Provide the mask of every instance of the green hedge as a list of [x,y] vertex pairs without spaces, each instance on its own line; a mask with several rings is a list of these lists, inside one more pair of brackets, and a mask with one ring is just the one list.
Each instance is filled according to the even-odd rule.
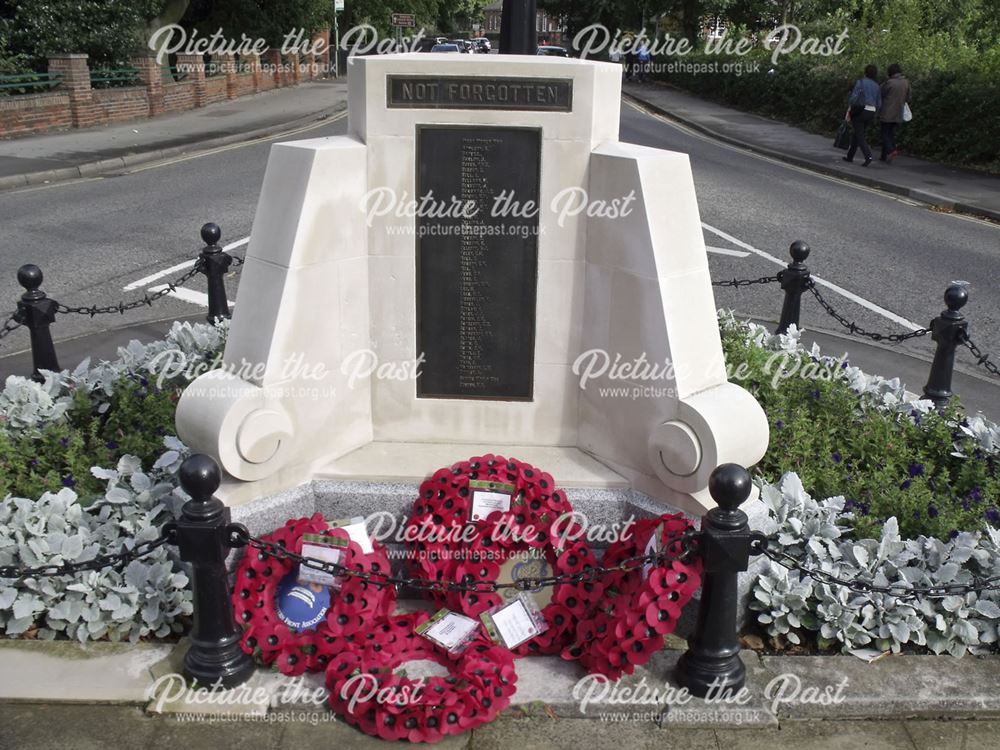
[[[846,111],[849,91],[868,60],[878,65],[880,80],[884,80],[887,63],[899,61],[912,85],[912,108],[915,119],[903,127],[900,142],[903,151],[924,158],[1000,174],[1000,49],[978,54],[965,49],[955,53],[949,67],[940,67],[941,62],[911,69],[905,57],[885,54],[865,56],[860,53],[831,58],[810,57],[792,53],[772,65],[769,52],[760,49],[740,59],[697,53],[671,60],[692,63],[722,63],[743,61],[745,71],[759,61],[759,71],[738,75],[720,72],[697,74],[674,72],[657,75],[663,81],[713,100],[719,101],[828,135],[832,139]],[[870,129],[872,141],[878,143],[877,127]]]

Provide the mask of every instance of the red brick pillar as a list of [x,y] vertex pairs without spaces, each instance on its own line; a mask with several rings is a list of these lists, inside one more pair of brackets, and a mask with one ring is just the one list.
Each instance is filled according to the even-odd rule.
[[150,56],[133,57],[129,62],[138,72],[138,78],[146,90],[147,99],[150,117],[154,117],[163,113],[164,109],[163,72],[161,67],[154,57]]
[[320,76],[327,77],[332,74],[331,64],[330,33],[330,29],[323,29],[317,33],[314,40],[323,42],[319,47],[322,51],[317,57],[316,61],[320,67]]
[[260,63],[260,56],[255,53],[249,53],[242,56],[242,61],[247,71],[251,73],[252,77],[253,89],[256,94],[260,89],[261,70]]
[[193,106],[197,108],[204,107],[206,102],[205,65],[204,58],[201,54],[177,54],[177,69],[187,74],[183,80],[192,82],[193,98]]
[[80,128],[87,127],[97,123],[97,115],[93,100],[87,54],[64,54],[51,56],[48,61],[48,72],[61,76],[60,90],[66,92],[69,98],[72,126]]
[[283,75],[281,70],[282,60],[280,50],[269,50],[265,56],[265,62],[272,67],[275,87],[281,87],[283,84]]
[[232,54],[222,54],[214,57],[214,61],[225,76],[226,84],[226,94],[229,99],[237,98],[238,94],[238,87],[236,73],[235,56]]

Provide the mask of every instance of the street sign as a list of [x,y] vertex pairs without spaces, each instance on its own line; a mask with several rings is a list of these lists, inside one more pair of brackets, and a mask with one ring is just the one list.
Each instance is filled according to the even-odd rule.
[[416,27],[415,15],[411,14],[397,13],[393,13],[391,16],[391,25],[395,27]]
[[345,6],[345,0],[334,0],[334,6],[335,12],[339,12],[344,10]]

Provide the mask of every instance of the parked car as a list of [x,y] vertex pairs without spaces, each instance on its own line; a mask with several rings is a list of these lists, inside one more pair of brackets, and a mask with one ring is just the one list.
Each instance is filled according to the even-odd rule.
[[419,40],[417,48],[413,51],[422,52],[431,52],[436,45],[448,43],[446,38],[442,37],[426,37]]
[[431,52],[440,53],[458,53],[461,51],[457,45],[453,43],[445,43],[443,44],[437,44],[432,47]]
[[548,45],[542,45],[537,48],[537,55],[561,57],[569,57],[567,49],[563,47]]
[[480,53],[487,54],[491,52],[491,45],[490,40],[484,37],[480,37],[473,40],[476,50]]
[[472,45],[471,41],[467,40],[459,39],[453,39],[448,41],[445,43],[457,45],[459,52],[466,53],[472,53]]

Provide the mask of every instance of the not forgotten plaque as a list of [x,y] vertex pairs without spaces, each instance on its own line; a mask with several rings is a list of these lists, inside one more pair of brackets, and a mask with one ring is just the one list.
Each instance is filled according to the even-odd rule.
[[464,76],[438,77],[434,76],[394,75],[387,79],[387,108],[525,110],[563,112],[572,112],[573,84],[571,79],[516,77],[482,77]]
[[539,202],[541,132],[537,129],[498,127],[422,126],[417,131],[417,195],[433,195],[435,201],[470,201],[477,207],[473,216],[422,216],[417,219],[417,349],[425,358],[417,384],[417,397],[528,400],[532,399],[537,269],[538,210],[527,216],[497,214],[496,199],[508,196],[505,207]]

